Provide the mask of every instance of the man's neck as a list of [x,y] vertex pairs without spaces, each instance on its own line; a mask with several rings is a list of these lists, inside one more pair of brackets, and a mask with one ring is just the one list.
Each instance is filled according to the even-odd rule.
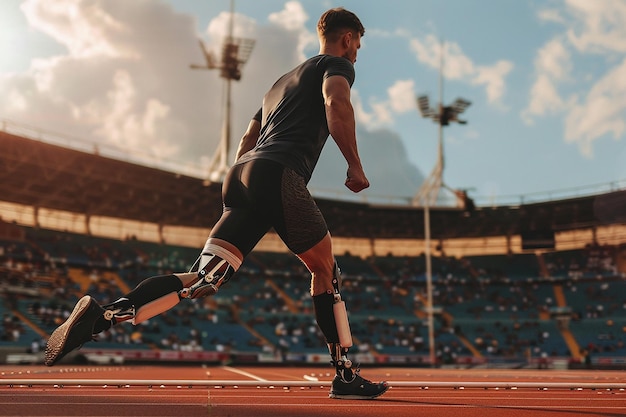
[[340,57],[343,56],[343,50],[337,46],[335,45],[324,45],[320,47],[319,55],[328,55]]

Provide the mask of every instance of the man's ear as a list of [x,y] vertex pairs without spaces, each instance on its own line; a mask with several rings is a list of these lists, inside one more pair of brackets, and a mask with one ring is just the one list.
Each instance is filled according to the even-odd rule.
[[342,37],[342,46],[347,49],[348,49],[350,45],[352,40],[353,34],[351,31],[347,31]]

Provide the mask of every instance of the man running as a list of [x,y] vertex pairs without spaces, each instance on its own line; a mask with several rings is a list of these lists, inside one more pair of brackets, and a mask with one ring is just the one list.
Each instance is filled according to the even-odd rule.
[[361,377],[347,356],[352,340],[344,305],[340,295],[341,280],[332,249],[332,240],[325,221],[307,186],[329,134],[333,137],[347,163],[346,187],[355,193],[369,187],[357,150],[354,113],[350,100],[350,90],[355,78],[354,65],[365,29],[356,14],[342,8],[334,8],[325,12],[318,21],[317,30],[320,43],[320,52],[278,79],[264,96],[262,108],[251,122],[239,145],[236,162],[225,178],[222,193],[224,208],[223,214],[212,230],[199,257],[190,272],[152,277],[143,281],[128,294],[111,304],[101,307],[88,295],[80,300],[67,320],[50,336],[45,353],[45,365],[52,365],[68,353],[91,340],[94,335],[131,318],[135,325],[171,308],[184,298],[197,298],[212,295],[231,278],[262,237],[273,227],[287,246],[306,266],[311,273],[311,292],[317,322],[326,340],[336,373],[330,392],[330,398],[369,399],[382,395],[388,388],[387,382],[373,383]]

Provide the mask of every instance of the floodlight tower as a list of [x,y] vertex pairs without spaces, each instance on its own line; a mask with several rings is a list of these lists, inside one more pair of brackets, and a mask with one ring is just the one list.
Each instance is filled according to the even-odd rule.
[[445,184],[443,180],[444,161],[443,138],[443,128],[453,122],[466,125],[467,121],[459,119],[458,115],[464,112],[472,103],[464,98],[458,98],[449,106],[442,105],[443,82],[440,74],[440,102],[436,110],[429,105],[429,97],[425,95],[418,96],[417,100],[418,108],[422,117],[431,119],[439,125],[438,144],[438,156],[436,164],[429,176],[424,182],[413,199],[413,204],[417,206],[423,206],[427,204],[430,206],[436,205],[441,187],[449,189]]
[[471,102],[458,97],[453,104],[448,106],[443,106],[443,75],[444,47],[442,42],[440,56],[439,91],[439,104],[437,109],[430,107],[428,95],[417,96],[417,104],[422,117],[431,119],[439,124],[438,145],[438,155],[437,162],[430,175],[424,182],[413,199],[413,205],[422,207],[424,211],[424,233],[426,268],[428,330],[429,338],[429,350],[431,366],[435,366],[434,311],[432,281],[431,231],[430,226],[430,207],[436,205],[441,187],[449,189],[459,196],[458,192],[447,187],[443,181],[444,158],[443,143],[443,127],[449,125],[452,121],[461,124],[467,124],[465,120],[458,119],[458,115],[464,112],[466,108],[470,106]]
[[195,69],[220,70],[220,77],[224,79],[224,115],[221,140],[210,163],[208,173],[208,182],[222,180],[230,166],[228,160],[230,151],[231,133],[231,84],[233,80],[239,81],[242,75],[241,71],[243,66],[247,61],[255,45],[255,39],[237,38],[233,37],[234,19],[234,0],[230,1],[230,17],[227,36],[222,47],[221,62],[217,62],[213,52],[208,50],[200,38],[199,43],[206,62],[205,66],[193,64],[189,67]]

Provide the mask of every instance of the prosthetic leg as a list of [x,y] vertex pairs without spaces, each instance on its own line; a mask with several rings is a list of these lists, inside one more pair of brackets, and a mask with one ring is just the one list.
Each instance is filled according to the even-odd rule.
[[243,258],[237,248],[227,242],[213,238],[209,238],[206,243],[201,254],[188,273],[158,276],[147,279],[143,281],[125,297],[119,299],[113,303],[103,306],[105,310],[103,317],[104,321],[97,324],[94,332],[98,333],[118,323],[129,320],[136,325],[172,308],[183,299],[196,299],[213,295],[228,281],[241,265]]
[[243,257],[237,248],[227,242],[209,237],[200,256],[189,273],[157,276],[145,279],[124,297],[102,308],[91,296],[86,295],[79,300],[67,320],[54,331],[48,340],[44,354],[44,365],[51,366],[73,350],[92,340],[95,335],[123,321],[132,320],[133,324],[138,324],[171,308],[184,298],[199,298],[215,294],[223,284],[227,282],[241,265]]
[[349,349],[353,343],[346,310],[345,303],[341,298],[340,291],[341,280],[339,268],[335,262],[332,284],[333,286],[333,291],[315,296],[313,298],[317,322],[325,337],[328,344],[329,351],[332,359],[331,363],[335,366],[337,375],[347,382],[351,382],[354,378],[354,373],[352,370],[352,362],[346,357]]
[[336,263],[332,282],[333,290],[313,297],[317,321],[326,339],[332,359],[331,363],[335,366],[336,374],[332,382],[329,397],[337,399],[374,399],[388,390],[387,382],[374,383],[362,377],[358,366],[353,368],[353,363],[347,356],[348,351],[352,344],[352,339],[345,304],[341,299],[340,292],[340,273]]

